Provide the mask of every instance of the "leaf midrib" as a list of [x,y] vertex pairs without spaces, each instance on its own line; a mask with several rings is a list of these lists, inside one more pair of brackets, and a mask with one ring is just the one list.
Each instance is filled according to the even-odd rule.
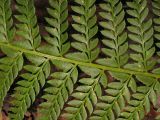
[[36,51],[29,50],[15,46],[14,45],[0,42],[0,46],[2,46],[10,48],[14,50],[15,50],[25,53],[29,54],[43,57],[53,60],[57,60],[65,62],[72,63],[77,65],[81,65],[84,66],[96,68],[98,69],[111,71],[115,72],[128,73],[126,74],[140,75],[152,77],[157,78],[157,79],[160,78],[160,75],[147,72],[144,72],[131,70],[120,68],[116,68],[108,66],[105,66],[93,63],[89,63],[73,60],[67,58],[61,57],[59,57],[55,56],[46,54]]

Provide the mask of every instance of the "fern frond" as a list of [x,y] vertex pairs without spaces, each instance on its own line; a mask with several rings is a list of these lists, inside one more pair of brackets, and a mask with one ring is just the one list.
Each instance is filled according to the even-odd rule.
[[[153,19],[154,24],[154,28],[155,32],[154,36],[157,41],[157,44],[156,44],[159,49],[160,47],[160,41],[159,43],[160,39],[160,28],[159,30],[160,24],[160,1],[156,0],[152,0],[152,5],[153,9],[152,10],[154,15],[155,15]],[[158,54],[159,56],[159,53]]]
[[15,32],[15,29],[13,25],[12,13],[11,6],[11,0],[1,0],[0,3],[0,41],[3,42],[11,42],[13,40]]
[[[38,57],[30,55],[26,55],[28,58],[34,65],[28,65],[24,66],[24,69],[29,72],[21,75],[21,76],[23,80],[17,82],[17,86],[14,90],[14,94],[12,95],[14,99],[12,102],[13,106],[11,107],[9,115],[11,119],[19,120],[23,119],[24,115],[27,110],[35,100],[36,96],[39,92],[42,87],[43,87],[45,83],[45,79],[49,76],[50,68],[50,64],[48,60],[46,60],[42,57]],[[34,1],[32,0],[26,1],[16,0],[17,4],[16,7],[18,11],[20,14],[15,16],[16,18],[19,22],[20,23],[16,24],[17,32],[17,36],[18,34],[21,38],[21,40],[15,41],[14,44],[23,48],[36,50],[35,49],[40,46],[41,38],[39,32],[39,28],[37,24],[37,19],[35,14]],[[26,83],[26,84],[23,83],[27,82]]]
[[[6,54],[6,56],[1,58],[0,61],[0,67],[1,79],[0,84],[1,82],[0,89],[0,110],[2,107],[4,98],[9,90],[15,78],[17,77],[18,73],[22,68],[23,64],[23,60],[22,53],[15,50],[6,48],[1,46],[1,51]],[[11,6],[11,1],[9,0],[1,0],[0,3],[0,40],[1,42],[10,43],[12,42],[14,37],[15,31],[15,29],[13,25],[12,13]]]
[[47,101],[41,104],[40,107],[41,107],[40,110],[39,115],[40,113],[39,120],[57,120],[60,114],[60,113],[64,106],[65,101],[66,102],[73,91],[74,87],[74,85],[76,82],[78,77],[78,73],[77,66],[69,63],[66,63],[55,60],[52,61],[55,66],[60,69],[64,71],[60,72],[55,72],[52,74],[51,75],[53,79],[52,79],[46,82],[49,86],[50,87],[46,87],[44,91],[45,91],[45,94],[41,97],[43,98],[47,100]]
[[91,115],[93,111],[94,107],[97,103],[98,97],[100,97],[102,95],[102,91],[100,83],[102,83],[99,81],[107,81],[107,79],[104,75],[103,71],[101,71],[97,69],[91,68],[87,68],[83,66],[80,66],[81,70],[85,73],[91,76],[90,78],[82,78],[79,80],[79,84],[80,84],[75,90],[75,91],[72,95],[72,96],[74,99],[68,102],[68,108],[67,106],[64,110],[66,111],[62,116],[67,119],[69,120],[73,120],[74,119],[78,120],[82,119],[83,120],[87,119],[87,112],[88,110],[88,114]]
[[96,25],[97,19],[96,15],[95,14],[96,10],[95,1],[97,0],[84,0],[86,1],[79,0],[75,0],[73,1],[77,4],[76,6],[72,6],[72,10],[79,15],[72,15],[73,21],[76,23],[72,24],[72,27],[75,28],[73,29],[79,33],[72,34],[72,38],[76,41],[71,43],[71,46],[81,52],[76,52],[68,54],[67,53],[67,57],[71,58],[71,59],[88,62],[91,62],[96,59],[99,53],[99,48],[97,47],[99,39],[94,36],[97,34],[98,30],[98,26]]
[[21,75],[22,78],[23,79],[17,82],[17,87],[15,87],[14,92],[14,93],[12,96],[14,100],[11,102],[12,106],[10,109],[10,113],[9,115],[11,119],[16,120],[22,120],[24,116],[24,115],[28,108],[32,105],[35,100],[36,97],[39,93],[40,89],[44,86],[45,82],[45,81],[48,77],[50,73],[50,64],[48,60],[42,57],[34,56],[30,55],[26,55],[26,57],[34,64],[32,65],[25,65],[24,68],[26,71],[27,72]]
[[4,97],[6,96],[8,91],[9,91],[10,87],[13,83],[14,79],[18,76],[19,71],[22,69],[23,65],[23,60],[22,53],[17,51],[15,51],[12,49],[8,49],[4,47],[1,47],[1,49],[7,56],[0,59],[0,74],[1,78],[0,85],[0,110],[3,104]]
[[[155,16],[153,20],[153,21],[155,25],[154,24],[154,29],[156,32],[157,33],[153,36],[158,40],[160,40],[159,34],[160,32],[159,28],[160,24],[160,10],[159,5],[160,7],[160,1],[156,0],[153,0],[152,3],[153,9],[152,10]],[[156,45],[159,47],[159,44]],[[158,43],[159,43],[159,42],[158,41]]]
[[[152,7],[148,6],[148,0],[133,0],[125,5],[123,0],[106,0],[102,1],[98,10],[96,5],[98,1],[94,0],[76,0],[72,1],[66,0],[49,0],[49,6],[47,9],[48,16],[45,18],[46,22],[44,27],[46,31],[46,35],[42,35],[42,43],[34,4],[35,0],[16,0],[12,5],[10,0],[0,0],[0,110],[4,110],[11,120],[19,120],[26,119],[26,112],[31,112],[32,108],[37,103],[36,98],[40,95],[40,104],[36,109],[37,114],[34,117],[39,120],[55,120],[59,119],[74,120],[137,120],[142,120],[150,111],[151,106],[159,112],[159,108],[156,107],[160,90],[160,68],[158,63],[159,59],[155,54],[157,52],[154,46],[157,42],[158,49],[160,46],[159,42],[160,26],[160,4],[159,0],[152,0]],[[15,22],[13,24],[12,15],[12,11],[10,6],[15,6],[16,8]],[[9,103],[9,110],[5,110],[5,105]],[[6,103],[3,98],[12,98]],[[72,20],[68,19],[73,11]],[[128,21],[126,25],[125,19],[129,15]],[[151,10],[155,16],[150,15]],[[99,12],[98,20],[96,15]],[[43,94],[39,94],[41,90]],[[160,119],[158,115],[156,119]],[[100,26],[98,29],[98,22]],[[16,30],[16,37],[14,34]],[[71,32],[71,39],[69,36]],[[69,12],[71,6],[71,12]],[[73,23],[68,23],[73,21]]]
[[129,34],[129,38],[135,43],[128,46],[136,53],[132,53],[131,52],[130,57],[133,61],[136,61],[132,64],[127,64],[125,67],[129,69],[143,71],[147,71],[153,68],[155,64],[155,61],[151,59],[153,55],[155,52],[155,47],[153,47],[153,33],[154,31],[152,25],[152,19],[147,19],[149,11],[148,7],[147,6],[147,0],[138,0],[140,1],[135,0],[132,2],[127,2],[127,4],[130,9],[131,10],[127,10],[127,13],[133,18],[128,18],[128,22],[132,25],[128,27],[128,29],[131,33]]
[[[157,102],[156,87],[156,85],[158,81],[156,79],[152,78],[150,78],[150,80],[152,79],[152,83],[150,83],[150,86],[141,86],[137,88],[137,92],[132,95],[132,99],[129,101],[129,105],[125,107],[123,112],[120,115],[118,119],[119,120],[134,120],[132,119],[140,120],[144,119],[145,115],[149,112],[150,112],[150,103],[151,101],[154,106],[155,106]],[[137,78],[140,79],[143,81],[145,81],[145,79],[141,78]],[[160,86],[160,85],[158,86],[159,88]],[[150,82],[149,80],[148,82]]]
[[68,8],[67,10],[68,5],[68,1],[66,0],[49,0],[49,3],[51,7],[47,9],[48,13],[51,16],[48,18],[46,18],[46,20],[49,25],[45,27],[47,32],[50,34],[44,37],[47,42],[49,45],[44,46],[39,48],[40,51],[46,53],[58,56],[62,56],[63,55],[69,50],[70,46],[70,42],[66,41],[68,40],[68,35],[67,31],[68,27]]
[[30,49],[34,49],[34,50],[38,47],[39,47],[41,41],[41,37],[39,33],[39,28],[37,24],[37,18],[35,14],[34,0],[16,0],[17,3],[16,8],[19,13],[20,13],[19,15],[15,15],[16,19],[20,22],[17,24],[16,23],[17,32],[15,33],[21,37],[20,40],[16,41],[15,40],[15,44],[23,48]]
[[113,82],[112,82],[108,84],[108,88],[105,90],[106,94],[100,98],[100,101],[96,104],[96,108],[93,113],[93,114],[90,118],[90,120],[113,120],[119,116],[121,112],[121,111],[126,105],[130,100],[130,96],[129,86],[135,93],[136,89],[136,85],[135,81],[132,76],[132,75],[125,74],[121,73],[112,73],[111,71],[111,75],[121,81]]
[[104,20],[98,23],[103,27],[103,30],[101,32],[101,33],[104,37],[104,39],[102,41],[106,48],[102,48],[102,52],[109,58],[98,59],[97,62],[97,63],[109,66],[116,67],[120,67],[124,65],[128,60],[128,54],[126,53],[128,49],[127,34],[128,33],[124,32],[126,23],[124,19],[125,13],[123,9],[122,4],[119,0],[104,0],[104,3],[100,4],[101,9],[105,10],[104,11],[99,13],[100,15]]

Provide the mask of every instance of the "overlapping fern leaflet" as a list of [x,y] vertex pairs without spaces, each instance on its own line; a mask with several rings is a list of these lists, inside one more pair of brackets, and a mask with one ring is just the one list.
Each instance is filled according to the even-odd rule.
[[159,89],[159,81],[158,81],[155,79],[150,77],[146,77],[138,76],[137,79],[144,82],[142,83],[145,83],[145,86],[139,86],[137,89],[136,93],[132,94],[132,97],[130,101],[129,100],[129,105],[125,107],[124,111],[121,113],[118,119],[119,120],[129,120],[136,119],[140,120],[144,118],[147,113],[149,112],[151,107],[150,103],[151,101],[153,105],[156,106],[157,100],[156,94],[158,93]]
[[[19,120],[23,119],[24,115],[27,110],[35,100],[36,96],[38,95],[40,90],[44,85],[46,80],[50,73],[50,65],[49,60],[44,58],[45,57],[34,56],[29,54],[25,54],[25,57],[33,64],[25,65],[23,67],[26,72],[25,73],[21,75],[21,80],[16,83],[17,85],[18,86],[14,88],[14,93],[12,96],[14,100],[12,102],[12,107],[11,107],[9,115],[11,119]],[[22,14],[16,16],[20,23],[16,24],[18,31],[17,29],[17,34],[24,39],[14,43],[15,44],[22,47],[35,50],[40,44],[41,39],[39,33],[39,29],[37,25],[37,22],[35,14],[34,2],[32,0],[28,1],[23,1],[17,0],[17,10]]]
[[[46,102],[45,102],[40,105],[43,108],[39,111],[40,115],[39,119],[44,120],[54,120],[58,119],[59,116],[61,111],[62,110],[65,103],[68,99],[70,95],[73,91],[74,85],[77,81],[78,75],[77,65],[75,64],[66,63],[54,60],[52,62],[55,66],[56,67],[63,71],[59,71],[51,74],[52,79],[47,81],[47,84],[49,84],[49,87],[46,87],[44,91],[45,92],[44,96],[41,97],[48,101]],[[62,56],[68,51],[70,47],[70,43],[66,41],[68,41],[68,34],[66,31],[68,27],[68,19],[67,21],[68,15],[68,11],[67,9],[68,5],[68,1],[66,0],[50,0],[49,3],[52,8],[48,8],[48,13],[54,18],[46,18],[46,21],[52,26],[50,27],[46,27],[46,29],[50,35],[46,36],[45,39],[50,45],[46,45],[38,49],[42,51],[42,52],[52,54],[58,56]]]
[[78,81],[80,85],[76,88],[74,93],[71,95],[74,99],[68,102],[68,108],[67,106],[64,110],[66,111],[62,116],[67,119],[78,120],[82,119],[83,120],[87,119],[88,114],[91,115],[93,111],[94,107],[95,104],[96,106],[99,97],[101,97],[102,93],[101,83],[102,85],[106,85],[105,80],[106,82],[107,78],[103,71],[99,70],[100,69],[88,68],[83,66],[79,66],[81,70],[85,73],[86,73],[91,77],[83,78],[82,78]]
[[22,48],[31,49],[35,50],[38,46],[39,47],[41,40],[40,34],[39,32],[39,28],[37,24],[37,18],[35,14],[34,0],[16,0],[17,3],[16,8],[19,13],[18,15],[15,15],[16,19],[20,22],[17,24],[16,25],[17,30],[16,34],[21,37],[19,39],[21,40],[15,41],[15,43],[16,45],[22,47]]
[[[152,11],[154,15],[153,21],[154,23],[154,29],[155,33],[154,36],[156,40],[156,44],[158,48],[160,48],[160,44],[159,39],[160,41],[160,34],[159,36],[160,32],[160,27],[159,29],[160,25],[160,1],[156,0],[152,0]],[[158,74],[160,73],[160,68],[157,68],[153,70],[153,73]],[[158,91],[160,91],[158,87],[160,87],[160,84],[159,86],[160,82],[159,84],[158,82],[156,86],[157,86],[157,93],[159,96],[160,92]],[[154,119],[159,120],[160,119],[160,115],[159,115]],[[156,111],[160,113],[160,109],[159,109]],[[160,57],[159,51],[158,54]]]
[[100,24],[103,28],[103,30],[101,32],[104,37],[104,38],[102,41],[106,48],[103,48],[102,51],[107,57],[108,58],[99,59],[98,58],[97,63],[109,66],[116,67],[120,67],[124,65],[128,60],[128,54],[126,53],[128,49],[127,35],[127,34],[128,33],[124,32],[126,23],[125,24],[124,16],[125,18],[125,13],[122,7],[122,3],[118,0],[104,0],[105,2],[99,5],[104,11],[99,13],[100,15],[105,21],[100,22]]
[[13,26],[13,20],[11,16],[12,15],[12,11],[10,5],[11,5],[11,1],[9,0],[1,0],[0,3],[0,37],[1,41],[6,42],[11,42],[13,39],[15,32],[15,28]]
[[125,67],[129,69],[135,69],[141,71],[147,71],[153,68],[155,64],[155,61],[151,59],[153,55],[155,52],[155,47],[153,47],[153,42],[154,44],[153,37],[153,32],[154,32],[152,24],[152,20],[151,18],[147,19],[149,11],[148,7],[147,6],[147,0],[135,0],[132,2],[127,2],[127,4],[130,8],[130,10],[127,10],[127,13],[133,18],[128,18],[128,22],[132,25],[128,27],[128,29],[131,33],[130,32],[129,37],[134,43],[129,46],[135,53],[130,54],[130,58],[134,61],[135,61],[134,63],[126,65]]
[[11,102],[12,106],[10,109],[10,113],[9,115],[11,119],[15,120],[19,120],[23,119],[24,115],[24,114],[27,110],[33,103],[34,102],[36,97],[39,93],[40,89],[44,86],[46,78],[49,76],[50,72],[50,64],[48,60],[42,57],[34,56],[30,55],[26,55],[26,56],[29,60],[29,61],[33,62],[33,65],[26,65],[25,64],[24,69],[27,72],[21,75],[21,80],[17,82],[17,87],[14,88],[14,93],[12,96],[14,100]]
[[[153,20],[154,24],[154,29],[155,33],[154,36],[156,40],[156,44],[158,48],[160,48],[160,44],[159,39],[160,41],[160,34],[159,36],[160,32],[160,28],[159,30],[160,24],[160,1],[156,0],[153,0],[152,3],[152,5],[153,9],[152,9],[154,16]],[[153,72],[159,74],[160,73],[160,69],[158,68]],[[160,53],[158,52],[159,57],[160,55]]]
[[[131,69],[136,69],[141,71],[145,71],[149,70],[153,68],[155,64],[155,61],[151,59],[154,53],[155,53],[155,49],[153,46],[153,34],[152,21],[151,19],[147,20],[146,20],[149,11],[147,7],[147,0],[142,0],[136,1],[136,0],[132,2],[128,2],[127,5],[133,10],[128,10],[127,13],[133,17],[135,18],[128,18],[128,22],[133,25],[128,27],[128,29],[132,34],[129,34],[129,38],[135,42],[137,44],[131,44],[130,47],[132,50],[137,52],[139,54],[130,54],[131,59],[132,59],[138,63],[129,64],[124,67]],[[118,119],[122,120],[127,119],[125,120],[139,119],[143,119],[145,116],[150,110],[150,102],[155,106],[157,102],[157,95],[159,83],[155,78],[143,76],[144,75],[136,75],[136,79],[140,82],[144,84],[144,86],[142,86],[138,87],[136,93],[133,94],[130,101],[129,100],[129,105],[126,106],[124,110],[120,115]],[[155,71],[156,70],[152,71],[155,72]]]
[[64,55],[69,49],[70,47],[70,42],[68,42],[68,35],[67,31],[68,27],[68,19],[67,21],[68,15],[68,4],[67,0],[49,0],[49,3],[51,7],[47,9],[48,13],[51,16],[48,18],[46,18],[46,21],[49,25],[45,27],[47,32],[50,34],[44,37],[48,44],[39,48],[40,51],[46,53],[53,55],[60,56]]
[[70,95],[73,91],[74,87],[74,83],[75,84],[77,80],[78,74],[77,66],[69,63],[63,63],[59,61],[54,60],[52,61],[55,66],[64,71],[59,72],[55,72],[51,74],[51,76],[53,79],[47,81],[47,85],[48,83],[49,87],[45,88],[44,92],[46,93],[41,97],[47,100],[47,102],[45,102],[40,105],[41,109],[40,110],[40,114],[39,119],[42,120],[54,120],[58,119],[58,118],[65,103],[68,99]]
[[160,1],[156,0],[153,0],[152,3],[153,9],[152,10],[155,16],[153,20],[154,24],[154,29],[156,33],[154,36],[154,37],[158,40],[157,43],[158,41],[157,46],[160,47],[159,42],[160,38],[159,34],[160,32],[159,28],[160,24],[160,6],[159,8],[160,4]]
[[[0,109],[1,109],[3,102],[5,95],[6,97],[7,92],[12,84],[15,78],[17,77],[18,73],[22,68],[23,64],[23,60],[22,53],[20,52],[9,49],[7,49],[3,47],[1,47],[1,49],[6,55],[6,56],[1,58],[0,61],[0,72],[1,76],[0,87]],[[0,1],[0,41],[6,43],[10,43],[13,39],[15,31],[15,29],[13,25],[13,21],[11,16],[12,14],[11,7],[10,9],[11,1],[9,0],[4,0]]]
[[[72,6],[72,10],[77,13],[79,14],[79,16],[73,15],[72,17],[73,19],[76,23],[72,25],[74,29],[80,33],[81,34],[72,34],[72,37],[77,41],[71,43],[71,46],[76,49],[80,51],[81,52],[67,54],[67,58],[68,57],[75,60],[80,60],[86,62],[91,62],[96,59],[99,53],[99,48],[96,48],[98,44],[98,39],[94,37],[97,33],[98,32],[98,28],[96,24],[97,19],[95,13],[96,11],[95,0],[82,1],[80,0],[77,0],[73,1],[77,4],[76,6]],[[100,97],[102,93],[100,82],[101,81],[104,86],[106,86],[104,80],[107,84],[106,76],[105,76],[103,71],[97,69],[91,68],[87,68],[83,66],[79,66],[82,71],[90,76],[89,78],[81,78],[78,83],[82,84],[76,88],[74,93],[71,95],[74,99],[66,103],[70,106],[63,109],[66,111],[62,116],[68,119],[87,119],[87,110],[89,115],[93,112],[94,106],[97,102],[98,97]]]
[[126,105],[126,103],[130,102],[130,94],[129,87],[131,88],[134,93],[136,90],[136,84],[134,78],[133,79],[132,75],[127,75],[129,74],[111,72],[110,74],[119,81],[115,82],[112,82],[108,84],[108,88],[105,90],[106,94],[100,98],[100,101],[96,104],[96,108],[93,114],[90,118],[92,120],[113,120],[117,118],[120,115],[122,108],[123,110]]
[[[127,8],[126,13],[121,0],[105,0],[101,1],[98,22],[96,12],[97,11],[96,0],[75,0],[71,2],[67,0],[48,0],[49,8],[47,8],[48,15],[45,19],[47,24],[45,27],[47,34],[41,37],[40,34],[34,4],[34,0],[16,0],[16,9],[18,13],[15,17],[15,28],[12,19],[11,0],[0,0],[0,70],[0,110],[3,110],[3,102],[7,93],[11,94],[10,106],[8,115],[11,120],[20,120],[24,119],[25,114],[34,103],[39,94],[42,100],[38,107],[36,119],[41,120],[56,120],[58,119],[75,120],[142,120],[150,111],[152,107],[159,112],[157,101],[160,94],[160,72],[159,63],[155,56],[156,51],[154,45],[154,39],[159,49],[160,23],[160,4],[159,0],[152,0],[153,23],[148,6],[148,0],[134,0],[130,2],[126,2]],[[71,9],[73,12],[72,18],[71,37],[67,34],[69,29],[68,14],[69,3],[71,3]],[[125,23],[125,14],[128,19]],[[100,29],[101,34],[96,35]],[[158,115],[155,119],[160,119]],[[13,83],[13,89],[10,89]],[[98,29],[98,24],[101,26]]]
[[98,30],[98,26],[96,25],[97,19],[96,15],[95,14],[96,10],[95,1],[97,0],[74,0],[74,1],[76,5],[74,6],[72,6],[72,10],[79,15],[72,15],[73,21],[76,23],[72,24],[72,27],[75,28],[73,29],[79,33],[72,34],[72,38],[76,41],[71,43],[71,46],[81,52],[77,52],[71,53],[66,55],[67,57],[75,60],[80,60],[86,62],[91,62],[96,59],[99,53],[99,48],[97,47],[99,39],[95,36],[97,34]]
[[[124,32],[125,27],[124,12],[124,11],[122,7],[122,3],[120,1],[114,0],[110,0],[100,4],[100,6],[104,11],[105,12],[100,12],[100,16],[105,19],[107,20],[105,21],[100,22],[100,25],[105,29],[100,32],[105,36],[105,38],[102,42],[107,47],[102,49],[103,54],[104,53],[111,58],[106,58],[98,59],[97,62],[104,65],[116,67],[120,67],[124,65],[128,60],[128,54],[126,53],[128,49],[128,43],[126,42],[127,38],[127,34],[128,33]],[[121,73],[111,72],[111,76],[115,77],[118,81],[113,82],[109,83],[106,90],[105,89],[106,94],[100,98],[100,102],[97,103],[96,108],[90,118],[92,120],[99,120],[103,119],[108,120],[113,120],[117,117],[119,116],[121,111],[130,100],[130,93],[129,88],[130,86],[134,93],[136,90],[136,83],[132,76],[132,75],[125,74]]]
[[13,83],[14,79],[18,76],[19,71],[22,69],[23,65],[23,60],[22,53],[17,51],[11,50],[13,49],[7,49],[6,51],[6,48],[1,47],[1,49],[7,56],[0,59],[0,70],[1,78],[0,85],[1,83],[0,87],[1,91],[0,92],[0,109],[1,109],[3,102],[4,98],[7,94],[8,91],[10,87]]

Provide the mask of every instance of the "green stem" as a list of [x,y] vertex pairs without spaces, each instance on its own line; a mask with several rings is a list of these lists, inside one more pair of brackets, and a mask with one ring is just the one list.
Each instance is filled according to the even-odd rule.
[[69,58],[59,57],[55,56],[42,53],[41,53],[37,51],[28,50],[23,48],[18,47],[10,44],[7,44],[0,42],[0,46],[11,48],[11,49],[19,51],[25,53],[34,55],[44,57],[49,59],[62,61],[64,62],[68,62],[70,63],[84,66],[91,67],[104,70],[116,72],[127,73],[127,74],[140,75],[151,77],[158,78],[160,78],[160,75],[158,74],[156,74],[145,72],[131,70],[120,68],[115,68],[107,66],[105,66],[93,63],[87,63],[74,60],[68,59]]

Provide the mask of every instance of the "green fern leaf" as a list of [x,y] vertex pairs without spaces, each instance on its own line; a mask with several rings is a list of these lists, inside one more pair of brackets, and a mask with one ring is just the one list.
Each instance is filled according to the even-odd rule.
[[74,87],[75,82],[76,83],[78,75],[78,73],[76,65],[73,65],[69,63],[64,63],[57,61],[54,60],[53,63],[56,67],[63,70],[63,72],[56,72],[50,75],[54,78],[46,82],[51,86],[44,89],[46,90],[43,91],[47,92],[41,97],[47,100],[48,101],[43,103],[39,106],[41,107],[40,111],[40,115],[39,119],[42,120],[55,120],[59,117],[60,113],[60,112],[63,108],[65,102],[66,102],[73,91]]
[[98,63],[104,65],[115,67],[120,67],[124,65],[128,60],[128,54],[126,53],[128,49],[127,37],[127,33],[125,32],[124,31],[126,23],[125,24],[124,15],[125,15],[124,11],[122,7],[122,3],[118,0],[109,0],[105,2],[99,5],[105,11],[99,13],[102,18],[106,20],[106,21],[99,22],[101,23],[99,24],[103,27],[103,31],[102,29],[101,33],[104,37],[104,39],[102,41],[106,48],[103,48],[102,51],[107,57],[107,58],[98,59],[97,62]]
[[[96,48],[98,44],[98,38],[95,37],[98,31],[98,26],[96,25],[97,19],[96,15],[95,14],[96,11],[95,0],[82,1],[80,0],[75,0],[73,1],[77,4],[79,4],[79,6],[72,6],[72,10],[79,15],[73,15],[72,17],[74,22],[76,23],[72,24],[73,29],[79,33],[72,34],[72,36],[75,41],[76,42],[72,42],[71,45],[72,47],[81,52],[76,52],[67,54],[66,57],[76,60],[78,60],[86,62],[91,62],[96,59],[99,53],[99,48]],[[80,12],[81,11],[83,12]]]
[[128,27],[128,30],[132,33],[128,35],[130,36],[129,37],[134,43],[135,44],[131,44],[130,47],[135,53],[131,54],[130,53],[130,58],[134,61],[136,62],[129,64],[128,63],[125,67],[129,69],[139,69],[139,71],[147,71],[153,68],[155,64],[155,61],[151,59],[151,58],[155,52],[155,47],[153,47],[153,32],[152,21],[151,19],[147,20],[147,15],[148,17],[149,10],[147,7],[147,0],[140,0],[138,1],[134,0],[133,2],[129,2],[127,3],[130,8],[131,9],[126,12],[133,18],[128,18],[128,22],[132,25]]
[[[12,49],[11,49],[10,53],[12,53],[12,56],[7,56],[0,59],[0,66],[1,80],[3,81],[0,81],[1,85],[0,86],[1,91],[0,92],[0,109],[2,106],[4,98],[7,94],[8,90],[9,90],[11,85],[12,85],[14,80],[18,75],[19,71],[22,69],[23,65],[23,60],[22,53],[18,52],[15,52],[14,56],[13,53],[14,53]],[[4,49],[3,49],[4,51],[6,50]]]
[[13,25],[13,21],[11,15],[12,15],[12,11],[10,5],[11,7],[11,1],[9,0],[1,0],[0,3],[0,39],[1,39],[0,41],[3,42],[11,42],[13,40],[15,32],[15,29]]
[[[102,78],[103,72],[93,68],[88,68],[91,70],[89,71],[87,70],[89,69],[83,66],[80,66],[80,69],[84,72],[91,76],[90,78],[83,78],[79,80],[79,82],[81,85],[77,87],[75,92],[72,95],[72,96],[74,99],[68,102],[68,107],[65,108],[66,114],[65,112],[62,116],[68,119],[87,119],[87,113],[86,113],[88,110],[88,114],[91,114],[93,111],[95,103],[96,105],[97,103],[98,97],[101,97],[102,95],[102,90],[99,82]],[[96,74],[93,74],[93,71],[97,71]]]
[[[140,119],[140,120],[144,119],[145,115],[150,111],[150,103],[151,101],[154,106],[155,106],[157,102],[157,98],[155,85],[156,85],[158,81],[154,80],[154,78],[151,79],[154,81],[151,85],[147,87],[148,86],[141,86],[137,88],[137,92],[136,93],[132,95],[132,99],[129,101],[129,105],[124,108],[124,112],[121,112],[120,116],[119,116],[118,120],[124,119],[125,120]],[[142,77],[141,79],[143,79]]]
[[[111,75],[115,77],[118,80],[123,80],[120,82],[112,82],[108,84],[108,88],[105,90],[106,94],[106,95],[101,97],[99,102],[96,104],[96,108],[93,114],[90,118],[92,120],[99,120],[103,119],[108,120],[113,120],[120,115],[122,108],[123,110],[126,104],[126,100],[128,104],[129,100],[130,102],[130,93],[128,88],[131,82],[135,81],[132,77],[132,75],[129,75],[121,73],[112,73],[111,71]],[[136,89],[135,87],[134,89]]]
[[[0,94],[0,110],[2,107],[4,98],[7,94],[8,91],[10,87],[13,83],[14,79],[17,77],[18,73],[22,68],[23,64],[23,60],[22,53],[12,49],[8,49],[4,47],[1,46],[1,50],[6,54],[6,56],[1,58],[0,61],[0,67],[1,79],[0,84],[1,82],[0,89],[1,89]],[[14,26],[13,25],[13,21],[11,16],[12,14],[11,7],[10,9],[11,1],[9,0],[4,0],[0,1],[0,40],[2,42],[8,43],[12,41],[14,36],[15,30]]]
[[[148,115],[152,108],[157,111],[158,115],[154,118],[159,120],[159,111],[158,100],[160,93],[160,77],[159,56],[160,12],[160,4],[159,0],[152,0],[150,5],[148,0],[135,0],[128,2],[120,0],[106,0],[100,1],[99,7],[96,0],[76,0],[72,1],[66,0],[47,0],[46,13],[45,22],[42,26],[43,32],[39,32],[39,22],[36,17],[39,17],[37,6],[35,0],[16,0],[14,3],[9,0],[0,0],[0,110],[5,112],[7,117],[12,120],[19,120],[28,119],[28,111],[36,120],[58,120],[60,119],[71,120],[143,120]],[[11,16],[15,16],[14,22]],[[16,7],[16,11],[11,9]],[[157,49],[154,48],[157,44]]]
[[16,6],[17,10],[20,14],[19,15],[15,15],[15,17],[19,22],[20,23],[16,24],[17,32],[15,33],[21,37],[20,40],[15,43],[16,45],[22,47],[22,48],[33,49],[37,49],[35,48],[39,47],[41,40],[41,38],[39,34],[39,27],[37,25],[37,19],[35,13],[34,1],[32,0],[25,1],[23,0],[16,0],[17,4]]
[[[159,7],[160,3],[158,0],[153,0],[152,3],[153,9],[152,10],[155,16],[153,20],[153,21],[155,25],[154,24],[154,29],[156,33],[154,36],[158,41],[159,39],[159,34],[158,34],[160,31],[158,27],[160,26],[160,16],[159,11],[160,11]],[[158,48],[159,46],[159,41],[157,44]]]
[[67,21],[68,15],[68,9],[67,11],[68,4],[67,0],[49,0],[49,4],[52,7],[47,9],[48,13],[51,17],[50,18],[46,18],[46,20],[49,25],[50,26],[46,26],[46,31],[50,34],[44,37],[48,44],[50,45],[43,46],[39,48],[40,51],[46,53],[50,53],[52,55],[60,56],[64,54],[69,50],[70,46],[70,42],[66,41],[68,40],[68,35],[67,31],[68,27],[68,19]]
[[14,100],[11,102],[12,106],[10,109],[10,115],[9,113],[10,118],[15,120],[19,120],[23,119],[24,115],[27,110],[35,100],[36,97],[39,93],[40,89],[44,86],[45,82],[45,81],[48,77],[50,73],[50,64],[48,60],[43,58],[38,57],[30,55],[28,55],[25,57],[30,56],[27,58],[31,58],[36,60],[37,59],[37,63],[39,63],[39,61],[38,59],[41,59],[41,62],[39,66],[34,64],[32,65],[25,65],[24,68],[27,72],[21,75],[21,80],[17,82],[17,87],[15,87],[14,92],[14,93],[12,96]]

